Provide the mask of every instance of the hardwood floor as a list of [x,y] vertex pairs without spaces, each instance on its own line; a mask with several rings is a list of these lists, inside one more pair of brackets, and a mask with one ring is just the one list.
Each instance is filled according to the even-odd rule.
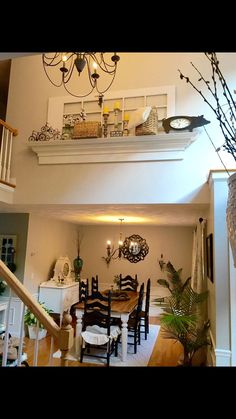
[[[159,366],[176,366],[179,358],[182,352],[182,348],[180,344],[168,339],[163,339],[160,331],[158,336],[151,356],[149,362],[148,366],[152,367]],[[49,336],[39,341],[39,347],[38,366],[49,366],[50,342],[50,336]],[[33,367],[34,347],[35,341],[25,338],[25,346],[24,350],[27,354],[27,360],[29,365]],[[73,361],[69,361],[67,365],[75,367],[80,367],[95,366],[95,364],[81,363]],[[150,317],[150,324],[160,324],[159,319],[155,317]],[[60,366],[60,359],[53,358],[53,366]],[[54,345],[54,352],[59,348]]]

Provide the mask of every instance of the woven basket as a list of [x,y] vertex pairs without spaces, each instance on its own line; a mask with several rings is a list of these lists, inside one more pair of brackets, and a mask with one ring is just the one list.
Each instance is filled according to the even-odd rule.
[[135,134],[136,136],[147,135],[156,135],[158,132],[158,118],[157,109],[156,107],[152,107],[151,111],[147,120],[142,124],[137,126],[135,130]]
[[102,136],[102,130],[101,123],[96,121],[83,121],[85,122],[80,122],[75,125],[74,128],[72,137],[73,139],[86,138],[98,138]]

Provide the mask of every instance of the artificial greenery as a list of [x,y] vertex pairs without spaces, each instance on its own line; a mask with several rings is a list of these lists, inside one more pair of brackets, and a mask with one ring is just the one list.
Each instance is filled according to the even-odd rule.
[[167,279],[158,279],[157,282],[168,289],[171,295],[165,299],[166,304],[161,315],[161,319],[162,333],[164,338],[177,340],[182,344],[184,351],[184,356],[183,365],[191,366],[192,364],[193,357],[198,350],[203,347],[210,344],[210,340],[208,335],[209,321],[203,321],[202,316],[201,303],[207,299],[208,292],[196,293],[192,288],[190,282],[190,276],[184,283],[181,278],[182,269],[176,270],[171,262],[165,263],[162,258],[159,262],[160,267],[162,271],[166,272]]
[[[37,319],[35,315],[31,312],[29,308],[28,307],[24,316],[24,323],[28,325],[29,326],[36,326],[37,324]],[[53,310],[46,308],[43,302],[39,302],[39,303],[48,315],[53,312]],[[40,329],[43,329],[44,327],[42,323],[40,323],[39,326]]]
[[116,288],[118,288],[119,290],[120,286],[120,275],[114,275],[114,282],[116,286]]
[[7,285],[5,281],[0,280],[0,295],[2,295],[3,294],[5,290]]

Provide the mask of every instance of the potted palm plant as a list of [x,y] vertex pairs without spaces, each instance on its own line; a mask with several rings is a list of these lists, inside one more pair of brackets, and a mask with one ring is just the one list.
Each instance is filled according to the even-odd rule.
[[[35,315],[31,312],[29,308],[27,308],[27,309],[24,316],[24,323],[28,326],[29,338],[32,339],[36,339],[37,333],[37,321],[38,321]],[[39,323],[39,327],[38,338],[39,340],[45,337],[46,337],[47,331],[44,327],[42,323]],[[50,309],[46,307],[45,307],[44,303],[40,302],[39,303],[48,315],[54,311]]]
[[192,288],[190,282],[190,277],[182,283],[181,276],[182,269],[176,270],[171,262],[165,263],[162,258],[159,262],[161,270],[167,272],[167,279],[158,279],[157,282],[168,289],[170,293],[170,297],[165,298],[166,304],[161,315],[161,319],[162,333],[165,338],[174,340],[180,342],[183,347],[183,358],[182,365],[191,367],[194,356],[199,349],[211,344],[208,334],[209,325],[209,321],[204,321],[201,310],[201,303],[207,299],[208,292],[196,293]]

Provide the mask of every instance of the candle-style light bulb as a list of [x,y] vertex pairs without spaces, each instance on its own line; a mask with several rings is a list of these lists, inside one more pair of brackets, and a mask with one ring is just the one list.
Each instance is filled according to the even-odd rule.
[[63,65],[64,66],[60,67],[60,71],[61,71],[63,75],[63,80],[65,75],[68,71],[68,70],[65,65],[65,64],[68,59],[67,55],[65,54],[67,53],[62,53],[61,57]]
[[93,69],[94,71],[92,75],[90,76],[94,79],[95,83],[96,81],[99,77],[99,73],[98,75],[97,70],[98,66],[96,62],[93,62]]
[[62,60],[64,64],[66,62],[68,58],[66,54],[67,53],[62,53]]
[[96,72],[96,71],[98,67],[98,66],[96,62],[93,62],[93,67],[95,74]]

